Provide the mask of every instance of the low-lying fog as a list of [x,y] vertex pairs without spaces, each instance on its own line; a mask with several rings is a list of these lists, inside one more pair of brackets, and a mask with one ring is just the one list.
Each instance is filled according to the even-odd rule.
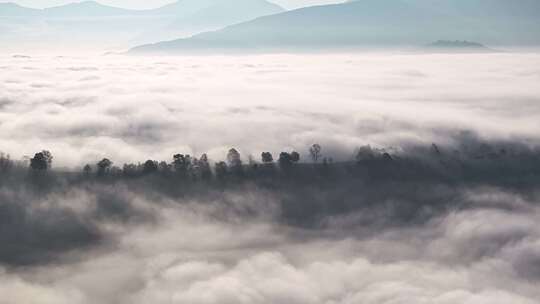
[[[223,160],[229,148],[236,146],[245,159],[250,154],[297,150],[306,161],[308,146],[320,142],[324,155],[339,160],[352,160],[355,149],[364,144],[380,147],[451,145],[462,139],[515,144],[516,148],[487,159],[454,161],[443,154],[413,175],[416,179],[351,177],[294,180],[289,177],[268,182],[246,181],[204,185],[174,184],[168,193],[159,190],[168,187],[150,177],[112,183],[91,179],[83,182],[62,181],[62,169],[53,174],[56,186],[46,189],[35,186],[30,174],[11,178],[8,172],[0,172],[0,304],[118,304],[122,303],[259,304],[417,304],[535,304],[540,298],[540,189],[538,185],[540,121],[540,54],[501,53],[497,54],[367,54],[345,55],[269,55],[234,57],[28,57],[20,55],[0,57],[0,149],[16,160],[46,148],[54,155],[53,167],[78,168],[107,156],[117,164],[154,159],[171,161],[173,153],[197,155],[208,151],[211,160]],[[445,165],[475,177],[459,181],[445,176]],[[394,164],[383,164],[392,173]],[[510,172],[508,176],[498,176],[496,172]],[[393,163],[409,162],[406,157]]]
[[0,148],[16,159],[48,148],[55,156],[55,166],[76,166],[106,157],[118,163],[152,159],[169,160],[174,153],[197,155],[207,151],[210,157],[222,159],[229,148],[235,146],[244,155],[259,155],[262,150],[278,151],[292,149],[305,153],[308,146],[316,142],[332,148],[336,159],[349,159],[357,146],[364,144],[379,146],[399,145],[404,142],[445,142],[445,134],[465,130],[476,131],[483,137],[536,139],[540,138],[540,54],[501,53],[497,54],[414,55],[406,54],[315,55],[280,55],[225,57],[139,57],[105,56],[92,58],[80,57],[40,57],[0,56]]

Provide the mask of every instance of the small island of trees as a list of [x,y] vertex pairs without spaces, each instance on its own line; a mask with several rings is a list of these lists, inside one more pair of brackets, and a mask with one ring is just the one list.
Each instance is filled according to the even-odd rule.
[[[414,147],[406,151],[389,148],[374,148],[368,145],[360,147],[355,150],[350,160],[336,162],[329,155],[325,155],[323,147],[319,144],[313,144],[307,149],[308,155],[301,155],[298,151],[282,152],[276,156],[267,151],[262,152],[258,158],[250,157],[246,163],[238,149],[231,148],[222,160],[211,161],[206,153],[198,157],[179,153],[173,155],[169,161],[148,160],[137,163],[129,163],[118,165],[111,159],[104,158],[93,163],[85,164],[79,172],[59,172],[52,169],[54,157],[51,152],[44,150],[36,153],[26,161],[28,174],[32,176],[48,176],[52,174],[68,176],[80,180],[130,180],[151,177],[164,178],[171,181],[178,180],[183,183],[192,182],[228,181],[295,180],[304,182],[322,180],[359,179],[375,181],[380,180],[407,180],[430,179],[460,182],[473,179],[499,180],[516,178],[516,176],[535,174],[539,172],[540,163],[538,151],[521,146],[503,145],[498,146],[484,143],[468,146],[464,146],[459,149],[442,148],[435,144],[424,147]],[[0,183],[11,175],[21,175],[24,170],[24,162],[12,160],[7,154],[0,154]]]

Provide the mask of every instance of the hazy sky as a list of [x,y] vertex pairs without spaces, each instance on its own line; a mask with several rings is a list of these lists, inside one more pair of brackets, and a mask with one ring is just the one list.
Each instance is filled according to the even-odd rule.
[[[169,3],[177,1],[175,0],[155,0],[151,1],[143,0],[99,0],[100,3],[121,7],[139,9],[157,7]],[[332,3],[345,2],[341,0],[274,0],[270,1],[289,9],[297,8],[297,7]],[[0,2],[13,2],[21,5],[30,7],[41,8],[64,4],[72,2],[79,2],[81,1],[65,0],[13,0],[7,1],[1,0]]]

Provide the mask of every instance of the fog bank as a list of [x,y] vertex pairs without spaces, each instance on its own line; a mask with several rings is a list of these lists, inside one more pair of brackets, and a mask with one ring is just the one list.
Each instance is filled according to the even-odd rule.
[[538,140],[540,90],[537,85],[540,75],[540,57],[536,54],[416,54],[298,55],[269,55],[234,57],[128,57],[114,56],[92,57],[42,57],[4,56],[0,58],[0,147],[16,159],[48,148],[56,157],[56,165],[71,167],[98,160],[106,156],[117,162],[129,162],[145,159],[168,159],[175,153],[198,155],[207,151],[212,158],[221,158],[231,146],[238,148],[244,156],[272,149],[274,153],[288,149],[306,153],[307,147],[316,142],[336,149],[332,152],[341,159],[349,159],[358,145],[390,146],[409,142],[438,143],[448,136],[464,130],[476,132],[486,139],[517,138],[534,142]]
[[[0,57],[0,151],[11,154],[11,160],[0,156],[0,304],[90,304],[97,303],[290,304],[416,303],[457,304],[498,303],[537,304],[540,279],[540,134],[540,55],[531,53],[500,53],[496,54],[367,54],[227,56],[220,57],[28,56],[21,54]],[[171,166],[148,173],[138,169],[132,177],[119,170],[82,172],[80,167],[109,157],[115,165],[152,159],[171,162],[174,154],[209,155],[210,161],[222,161],[233,146],[239,150],[244,162],[242,174],[231,173],[220,179],[216,174],[206,181]],[[16,161],[45,149],[52,151],[54,168],[29,169],[27,163]],[[249,154],[257,160],[263,151],[273,152],[275,164],[256,165],[246,162]],[[335,161],[310,161],[308,148],[316,142],[322,146],[322,155]],[[301,153],[301,161],[283,164],[276,160],[281,151]],[[358,147],[368,144],[378,153],[359,156]]]

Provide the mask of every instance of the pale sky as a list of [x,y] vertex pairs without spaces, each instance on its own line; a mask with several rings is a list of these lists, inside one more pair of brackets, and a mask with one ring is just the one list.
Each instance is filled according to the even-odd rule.
[[[98,0],[98,2],[119,7],[138,9],[151,8],[158,7],[171,2],[175,2],[177,0],[154,0],[150,1],[146,0]],[[81,2],[76,0],[24,0],[0,0],[0,2],[13,2],[23,6],[38,8],[41,8],[60,5],[72,2]],[[268,0],[280,5],[288,9],[292,9],[305,6],[343,2],[345,0]]]

